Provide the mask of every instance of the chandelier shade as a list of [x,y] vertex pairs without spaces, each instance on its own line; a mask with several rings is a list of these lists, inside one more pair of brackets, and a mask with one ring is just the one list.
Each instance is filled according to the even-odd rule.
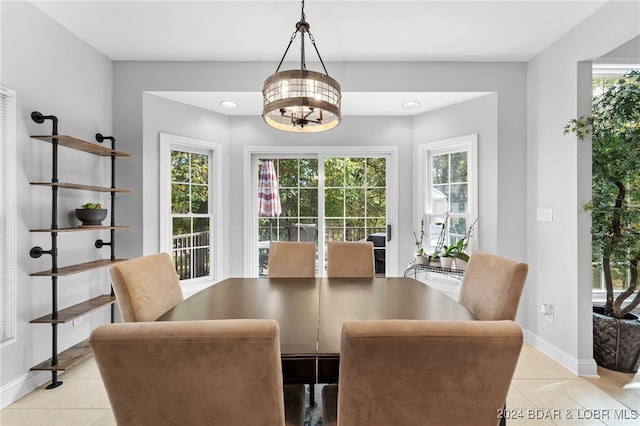
[[[319,53],[313,37],[309,30],[310,26],[305,19],[303,0],[301,18],[298,23],[275,73],[266,79],[263,86],[263,117],[266,123],[272,127],[284,131],[309,133],[329,130],[337,126],[341,120],[341,88],[339,83],[328,74]],[[300,32],[301,52],[300,70],[293,70],[279,71],[292,42]],[[304,37],[306,33],[310,38],[326,74],[306,70]]]
[[263,116],[266,122],[271,126],[279,130],[305,132],[319,132],[331,129],[338,125],[341,119],[340,107],[341,103],[341,89],[339,83],[334,79],[324,74],[307,70],[288,70],[274,74],[266,79],[263,88],[264,103]]

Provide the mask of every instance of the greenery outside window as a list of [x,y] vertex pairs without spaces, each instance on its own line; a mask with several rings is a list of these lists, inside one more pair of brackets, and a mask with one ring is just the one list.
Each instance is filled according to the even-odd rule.
[[209,212],[209,155],[181,150],[171,150],[171,205],[172,227],[172,257],[180,280],[206,277],[211,275],[210,253],[210,226],[211,218]]

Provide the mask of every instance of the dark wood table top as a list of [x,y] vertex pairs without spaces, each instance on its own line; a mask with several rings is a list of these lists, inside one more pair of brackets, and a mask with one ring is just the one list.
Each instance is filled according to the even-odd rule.
[[282,357],[315,357],[317,352],[317,338],[320,282],[317,278],[284,279],[262,278],[230,278],[212,285],[188,298],[161,316],[158,321],[177,321],[223,319],[276,319],[279,324]]
[[319,357],[339,357],[342,324],[348,320],[397,319],[428,320],[476,320],[477,318],[461,305],[446,295],[421,282],[411,278],[389,277],[385,278],[362,278],[322,279],[320,293],[318,352]]
[[385,319],[450,320],[476,320],[468,310],[447,296],[423,283],[411,278],[325,278],[274,279],[270,278],[230,278],[217,283],[197,293],[179,304],[160,317],[160,321],[175,321],[221,319],[276,319],[280,327],[281,351],[283,357],[318,356],[339,356],[340,337],[342,325],[346,320]]

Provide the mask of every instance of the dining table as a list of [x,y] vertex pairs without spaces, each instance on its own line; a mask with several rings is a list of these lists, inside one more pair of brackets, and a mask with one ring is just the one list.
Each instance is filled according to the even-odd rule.
[[284,383],[336,383],[338,379],[341,331],[344,322],[350,320],[404,319],[411,320],[478,320],[473,314],[453,299],[424,283],[408,277],[345,278],[329,277],[308,278],[229,278],[216,283],[187,298],[161,316],[158,321],[180,321],[242,319],[275,319],[279,325]]

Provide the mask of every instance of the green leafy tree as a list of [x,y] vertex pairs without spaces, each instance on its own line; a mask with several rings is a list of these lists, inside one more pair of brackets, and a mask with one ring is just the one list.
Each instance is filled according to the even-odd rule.
[[[610,86],[594,99],[592,116],[571,120],[565,128],[565,133],[574,133],[581,141],[590,134],[592,138],[592,200],[586,206],[592,213],[592,241],[595,262],[601,257],[605,281],[606,295],[605,314],[618,318],[622,318],[640,304],[640,291],[637,291],[638,265],[640,256],[640,71],[632,71]],[[626,265],[629,271],[628,287],[615,298],[613,279],[615,265]],[[629,298],[633,298],[624,308],[622,304]]]
[[[171,185],[172,199],[172,214],[204,213],[208,213],[208,202],[209,158],[207,155],[178,151],[172,151]],[[191,233],[191,220],[187,218],[176,218],[174,221],[174,235],[182,235]]]
[[[386,162],[384,158],[334,158],[326,158],[324,166],[325,176],[325,215],[329,234],[335,239],[360,239],[365,237],[365,228],[372,232],[383,230],[386,223]],[[259,218],[260,238],[268,238],[271,233],[274,238],[286,239],[285,226],[297,223],[318,223],[318,159],[278,159],[276,163],[282,212],[278,218]],[[352,229],[351,234],[345,236],[342,231],[346,227]],[[277,221],[278,232],[272,232],[271,226]]]

